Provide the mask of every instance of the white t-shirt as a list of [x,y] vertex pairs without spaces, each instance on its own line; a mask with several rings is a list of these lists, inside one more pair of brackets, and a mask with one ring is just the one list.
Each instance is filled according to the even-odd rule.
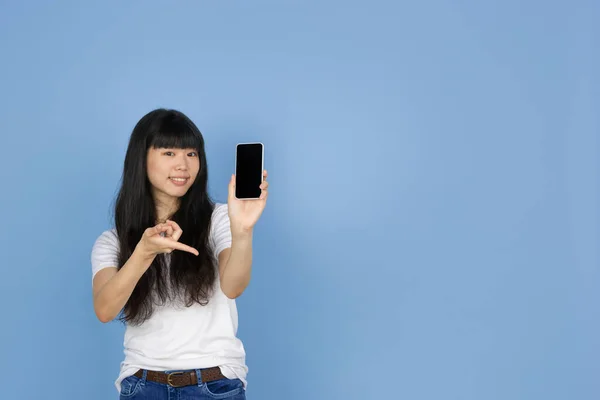
[[[141,325],[136,326],[127,324],[124,339],[124,350],[125,358],[121,364],[120,373],[115,383],[117,390],[121,390],[121,382],[124,378],[133,374],[139,369],[157,370],[162,371],[171,370],[198,369],[219,366],[224,376],[231,379],[238,378],[247,386],[246,377],[248,369],[245,363],[245,350],[241,341],[237,338],[238,318],[235,300],[225,296],[220,287],[217,270],[214,293],[205,307],[198,304],[188,307],[176,302],[161,306],[155,306],[153,315]],[[104,232],[97,238],[91,253],[92,277],[103,268],[117,266],[118,240],[115,228]],[[209,241],[215,261],[218,266],[218,253],[231,246],[231,235],[227,204],[216,204],[212,217]]]

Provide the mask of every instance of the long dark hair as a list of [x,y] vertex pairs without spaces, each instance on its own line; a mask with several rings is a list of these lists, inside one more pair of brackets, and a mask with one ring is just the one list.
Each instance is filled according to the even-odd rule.
[[[207,165],[202,134],[193,122],[182,112],[160,108],[148,113],[137,123],[132,132],[125,157],[121,185],[114,208],[115,226],[120,243],[119,270],[131,256],[145,229],[156,225],[157,217],[156,208],[147,174],[147,153],[150,148],[196,148],[200,164],[198,175],[188,191],[180,200],[180,206],[171,219],[178,223],[183,231],[180,241],[199,250],[199,257],[183,251],[175,251],[168,255],[163,254],[157,255],[149,268],[140,279],[121,313],[120,320],[132,324],[141,324],[153,314],[154,306],[167,302],[182,294],[187,307],[197,303],[204,305],[208,303],[216,277],[216,272],[208,241],[212,213],[214,208],[214,203],[209,197],[207,191]],[[170,268],[166,263],[170,255]]]

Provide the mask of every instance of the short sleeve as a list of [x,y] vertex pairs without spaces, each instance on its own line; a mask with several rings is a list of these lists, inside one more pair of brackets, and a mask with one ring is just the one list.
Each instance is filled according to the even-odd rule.
[[118,267],[118,255],[119,249],[118,242],[118,238],[115,230],[109,230],[104,232],[98,237],[93,246],[91,253],[92,275],[92,279],[99,270],[108,267]]
[[231,247],[232,239],[229,216],[228,213],[228,204],[216,204],[212,216],[211,227],[209,239],[215,260],[218,260],[218,255],[225,249]]

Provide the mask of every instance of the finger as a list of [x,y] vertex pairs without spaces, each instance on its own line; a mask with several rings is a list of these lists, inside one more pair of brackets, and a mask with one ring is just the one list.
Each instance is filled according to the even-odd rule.
[[170,225],[175,231],[179,231],[182,230],[179,224],[173,220],[170,220],[170,219],[165,222]]
[[158,231],[160,236],[163,237],[171,236],[173,231],[171,227],[167,224],[166,223],[162,223],[156,227]]
[[263,172],[263,181],[266,181],[268,174],[266,168]]
[[268,194],[268,190],[262,190],[259,199],[263,200],[267,198]]
[[174,240],[177,241],[179,240],[183,232],[181,228],[175,221],[171,220],[167,220],[167,222],[171,227],[173,230],[173,234],[171,235]]
[[234,199],[235,191],[235,174],[232,174],[232,175],[229,182],[228,189],[228,198],[230,199]]
[[180,250],[193,253],[193,254],[198,255],[198,251],[192,247],[191,247],[180,242],[175,241],[171,238],[161,238],[159,244],[163,253],[171,253],[175,250]]
[[153,227],[146,229],[145,233],[149,236],[159,235],[163,232],[166,232],[167,228],[168,227],[164,224],[158,224]]
[[261,189],[266,190],[268,188],[269,184],[267,181],[264,181],[260,186]]
[[194,248],[179,242],[174,241],[170,241],[172,242],[168,245],[174,249],[175,249],[188,252],[193,254],[197,256],[199,255],[199,251]]

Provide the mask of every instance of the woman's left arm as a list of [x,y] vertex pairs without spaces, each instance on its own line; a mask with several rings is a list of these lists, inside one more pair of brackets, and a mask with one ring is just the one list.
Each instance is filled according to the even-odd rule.
[[236,298],[240,296],[249,284],[251,275],[253,230],[266,205],[268,193],[267,170],[263,172],[264,178],[261,186],[261,194],[259,199],[253,200],[240,200],[235,197],[235,175],[232,175],[229,185],[228,208],[232,239],[231,248],[224,249],[219,255],[219,269],[221,289],[228,298]]

